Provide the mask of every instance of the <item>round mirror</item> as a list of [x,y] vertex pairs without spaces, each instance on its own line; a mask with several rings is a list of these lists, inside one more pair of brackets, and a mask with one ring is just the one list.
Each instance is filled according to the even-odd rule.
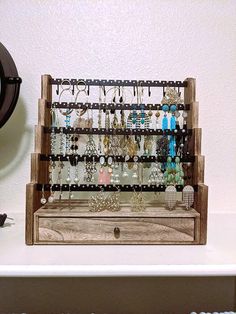
[[14,110],[19,96],[20,86],[22,79],[18,76],[18,72],[15,64],[10,54],[1,42],[0,44],[0,128],[7,122]]

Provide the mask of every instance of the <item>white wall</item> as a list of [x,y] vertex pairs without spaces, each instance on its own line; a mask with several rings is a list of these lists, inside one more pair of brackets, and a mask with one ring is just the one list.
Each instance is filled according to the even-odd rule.
[[203,129],[203,153],[206,157],[206,175],[205,182],[210,186],[209,203],[209,211],[234,211],[236,180],[236,134],[234,124],[236,120],[236,40],[236,0],[158,0],[129,0],[79,1],[73,0],[27,1],[1,0],[0,5],[0,40],[11,52],[23,81],[19,103],[9,122],[0,132],[0,210],[7,212],[15,211],[23,213],[25,205],[25,184],[30,180],[30,154],[33,150],[33,128],[37,121],[37,100],[40,96],[40,75],[48,73],[55,77],[69,77],[129,79],[153,79],[182,80],[188,77],[197,77],[197,98],[200,103],[200,125]]

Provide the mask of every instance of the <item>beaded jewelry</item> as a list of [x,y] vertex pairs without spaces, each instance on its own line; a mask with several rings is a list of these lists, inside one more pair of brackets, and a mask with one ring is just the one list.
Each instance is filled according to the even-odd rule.
[[176,196],[177,198],[176,188],[173,186],[171,185],[167,187],[165,191],[165,199],[166,205],[169,210],[173,210],[176,204]]
[[183,203],[184,203],[186,207],[186,211],[187,209],[188,211],[193,204],[194,200],[194,190],[192,186],[188,185],[186,185],[183,189],[182,198],[183,196]]

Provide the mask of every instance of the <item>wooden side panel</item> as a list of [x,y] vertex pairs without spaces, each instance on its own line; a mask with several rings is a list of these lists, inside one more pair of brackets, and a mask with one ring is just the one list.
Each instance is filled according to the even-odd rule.
[[31,245],[33,244],[34,224],[34,213],[40,206],[40,195],[39,191],[36,190],[36,184],[34,183],[30,183],[26,185],[26,227],[25,234],[26,244]]
[[39,99],[38,102],[38,125],[44,126],[46,127],[50,127],[51,125],[51,119],[50,108],[47,107],[47,100],[43,99]]
[[52,85],[50,84],[51,76],[46,74],[47,75],[42,75],[41,78],[41,98],[48,101],[52,101]]
[[194,102],[189,104],[190,106],[190,110],[188,111],[187,122],[187,128],[189,129],[198,128],[198,124],[199,108],[199,104],[198,102]]
[[49,154],[50,152],[50,136],[48,133],[44,133],[44,127],[39,125],[35,126],[35,152],[38,153],[45,154]]
[[203,184],[199,184],[198,187],[198,192],[195,193],[195,199],[194,206],[196,210],[200,213],[200,239],[199,244],[206,244],[207,238],[207,219],[208,199],[208,188],[207,186]]
[[190,104],[196,101],[196,79],[194,78],[188,78],[184,80],[187,81],[187,86],[184,91],[184,100],[185,104]]
[[48,162],[44,161],[40,161],[40,154],[38,153],[32,153],[31,156],[31,182],[34,183],[48,183],[48,179],[49,175],[48,170]]
[[204,183],[204,170],[205,160],[205,156],[195,156],[195,161],[193,165],[193,185],[198,185],[200,183]]

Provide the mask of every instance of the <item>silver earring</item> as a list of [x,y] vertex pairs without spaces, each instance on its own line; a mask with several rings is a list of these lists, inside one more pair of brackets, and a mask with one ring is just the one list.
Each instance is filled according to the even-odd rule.
[[40,200],[40,203],[43,205],[45,205],[47,201],[44,194],[44,183],[42,186],[42,196]]
[[168,186],[165,191],[165,201],[167,206],[169,210],[173,210],[176,204],[176,198],[177,194],[176,189],[174,186]]
[[193,205],[194,199],[194,190],[192,186],[188,185],[183,188],[183,201],[185,205],[187,210],[189,210],[192,205]]

